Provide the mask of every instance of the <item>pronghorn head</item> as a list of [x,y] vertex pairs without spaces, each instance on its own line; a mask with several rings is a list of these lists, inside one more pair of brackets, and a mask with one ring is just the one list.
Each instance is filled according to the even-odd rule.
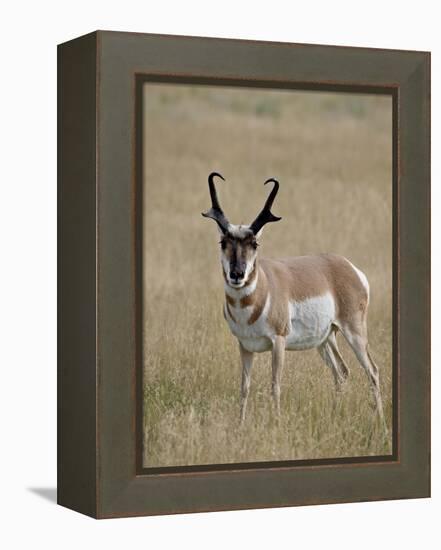
[[224,178],[219,173],[213,172],[208,176],[208,182],[212,205],[209,211],[201,214],[216,221],[221,237],[220,243],[221,247],[221,260],[225,279],[228,285],[234,288],[240,288],[246,285],[255,268],[257,255],[258,240],[266,223],[278,221],[282,218],[274,216],[271,212],[271,208],[278,191],[279,183],[271,177],[264,183],[273,182],[274,186],[268,197],[262,210],[254,221],[249,225],[234,225],[229,222],[222,210],[219,203],[214,182],[214,177]]

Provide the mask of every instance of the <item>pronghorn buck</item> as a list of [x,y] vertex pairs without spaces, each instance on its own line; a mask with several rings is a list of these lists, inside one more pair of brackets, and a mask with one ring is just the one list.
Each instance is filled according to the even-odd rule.
[[224,315],[232,333],[238,339],[242,364],[241,406],[240,417],[242,423],[245,416],[254,353],[272,351],[272,391],[276,412],[280,415],[280,387],[285,350],[303,350],[315,348],[333,373],[337,391],[341,388],[349,372],[337,346],[336,334],[339,329],[349,344],[368,377],[375,400],[378,414],[384,424],[378,369],[368,351],[367,322],[367,313],[369,301],[369,285],[366,276],[346,258],[332,254],[271,259],[258,258],[257,249],[264,225],[282,219],[272,214],[271,208],[279,188],[279,183],[273,177],[264,183],[272,183],[273,187],[262,210],[250,225],[234,225],[230,223],[221,209],[213,179],[217,177],[225,179],[214,171],[208,178],[212,206],[203,216],[215,220],[221,234],[221,259],[225,288]]

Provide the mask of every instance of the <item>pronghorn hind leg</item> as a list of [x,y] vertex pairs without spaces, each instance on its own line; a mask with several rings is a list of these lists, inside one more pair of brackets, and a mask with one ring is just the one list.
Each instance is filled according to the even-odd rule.
[[330,368],[333,375],[335,384],[337,391],[341,391],[341,387],[345,380],[340,370],[337,359],[334,355],[333,350],[328,340],[327,340],[317,348],[319,353],[326,365]]
[[342,330],[345,337],[356,356],[359,362],[365,371],[371,386],[371,389],[375,399],[377,412],[386,432],[388,431],[385,422],[381,395],[379,375],[379,370],[369,353],[368,346],[367,332],[366,327],[356,328],[355,330],[345,326]]
[[328,342],[330,346],[337,364],[343,383],[348,378],[349,374],[349,369],[340,352],[337,343],[336,337],[336,333],[337,329],[333,328],[328,338]]
[[240,342],[239,343],[242,366],[241,396],[240,405],[240,421],[242,424],[245,418],[247,402],[250,388],[251,376],[251,370],[253,359],[254,354],[248,351],[244,348]]
[[284,364],[285,348],[285,338],[282,336],[276,336],[273,343],[272,356],[272,393],[274,401],[275,409],[277,416],[280,416],[280,392],[281,394],[280,386]]

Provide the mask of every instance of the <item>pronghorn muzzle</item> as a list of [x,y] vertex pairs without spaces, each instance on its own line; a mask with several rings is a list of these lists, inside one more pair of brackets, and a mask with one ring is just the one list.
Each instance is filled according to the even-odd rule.
[[246,268],[246,263],[234,263],[236,264],[230,266],[230,279],[233,284],[237,284],[237,285],[242,283],[245,276]]

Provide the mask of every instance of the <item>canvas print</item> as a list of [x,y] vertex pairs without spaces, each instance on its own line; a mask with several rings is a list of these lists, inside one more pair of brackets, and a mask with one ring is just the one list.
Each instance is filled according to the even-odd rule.
[[148,82],[143,87],[142,190],[142,408],[143,464],[144,468],[267,463],[282,461],[384,456],[392,454],[393,369],[392,100],[390,95]]

